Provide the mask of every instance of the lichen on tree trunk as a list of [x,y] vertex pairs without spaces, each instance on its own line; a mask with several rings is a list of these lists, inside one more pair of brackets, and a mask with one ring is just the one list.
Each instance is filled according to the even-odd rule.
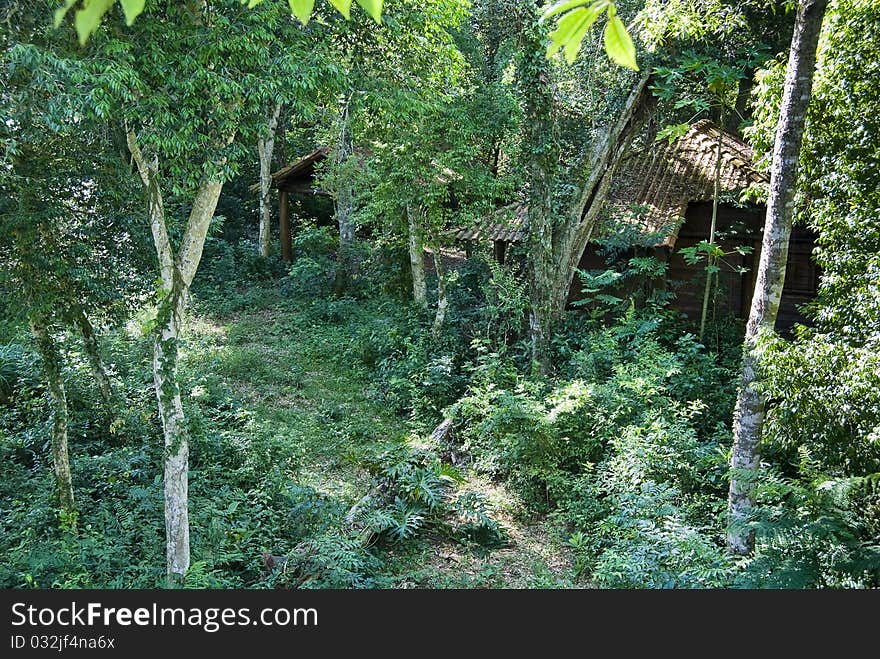
[[164,491],[167,571],[169,586],[176,586],[182,584],[190,564],[190,552],[188,510],[188,439],[178,380],[179,340],[179,329],[185,303],[185,296],[180,291],[171,293],[161,302],[159,320],[154,338],[154,381],[164,440]]
[[271,233],[271,201],[270,197],[271,181],[271,167],[274,149],[276,131],[280,114],[282,108],[281,104],[276,104],[269,115],[267,123],[266,134],[259,139],[258,146],[260,173],[260,208],[259,247],[261,256],[265,257],[269,256],[269,249]]
[[67,433],[68,413],[66,394],[61,369],[61,358],[57,346],[44,321],[33,314],[30,319],[31,331],[42,361],[52,404],[51,450],[60,509],[67,523],[74,521],[76,512],[68,450],[68,437]]
[[733,422],[734,440],[731,457],[731,478],[728,501],[728,525],[727,544],[730,552],[737,555],[748,555],[754,547],[754,534],[748,530],[747,523],[754,505],[753,485],[760,462],[760,447],[764,416],[764,400],[757,386],[759,375],[761,336],[773,331],[784,285],[789,240],[793,221],[798,164],[806,115],[811,95],[818,41],[827,0],[802,0],[799,5],[791,47],[772,159],[770,187],[762,247],[743,348],[743,365]]
[[413,291],[413,299],[420,307],[427,308],[427,292],[424,265],[423,210],[421,206],[408,205],[407,210],[409,254]]
[[[349,287],[354,271],[354,253],[355,225],[353,220],[355,196],[354,191],[354,177],[344,171],[337,176],[335,196],[335,214],[338,228],[339,244],[334,286],[335,294],[340,295]],[[335,158],[337,168],[344,166],[354,154],[354,145],[351,133],[348,100],[342,107],[340,133]]]

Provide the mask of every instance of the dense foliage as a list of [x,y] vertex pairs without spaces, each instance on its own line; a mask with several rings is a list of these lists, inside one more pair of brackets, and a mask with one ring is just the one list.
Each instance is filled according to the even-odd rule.
[[[179,390],[189,445],[190,564],[183,586],[197,588],[604,587],[613,588],[880,587],[880,121],[872,107],[880,95],[880,9],[870,0],[832,2],[824,26],[797,196],[798,221],[816,231],[819,294],[806,310],[810,324],[762,343],[761,385],[767,404],[761,469],[755,480],[754,553],[735,558],[725,548],[733,411],[742,356],[743,319],[713,315],[701,339],[697,320],[675,309],[675,288],[655,285],[667,272],[656,251],[666,237],[602,216],[604,232],[593,241],[604,267],[576,272],[573,297],[546,334],[547,369],[533,369],[534,244],[508,245],[503,260],[487,241],[457,242],[457,231],[513,215],[540,187],[556,237],[590,177],[594,155],[626,106],[635,75],[607,59],[632,65],[632,46],[656,103],[627,147],[649,150],[655,139],[676,139],[696,118],[711,118],[745,134],[766,167],[777,122],[791,21],[780,3],[571,2],[546,9],[516,0],[357,2],[370,17],[334,0],[291,18],[284,2],[213,2],[205,15],[185,3],[119,1],[123,14],[95,29],[112,3],[66,2],[74,18],[55,30],[47,7],[10,2],[0,51],[0,306],[0,585],[11,588],[151,588],[166,584],[163,418],[157,404],[154,342],[165,293],[156,281],[155,191],[164,195],[171,244],[193,242],[186,219],[209,178],[224,186],[191,285],[184,288],[174,385]],[[255,148],[275,104],[283,105],[276,168],[321,146],[330,154],[311,181],[321,192],[292,201],[292,261],[259,254]],[[56,448],[64,430],[76,511],[60,508]],[[143,190],[126,132],[157,162],[156,179]],[[416,299],[420,263],[424,300]],[[341,244],[348,221],[353,244]]]

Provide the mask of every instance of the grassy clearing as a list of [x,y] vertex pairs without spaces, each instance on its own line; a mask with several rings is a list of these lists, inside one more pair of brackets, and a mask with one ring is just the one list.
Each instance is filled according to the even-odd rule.
[[[268,441],[275,449],[291,482],[307,487],[350,508],[369,491],[371,476],[364,465],[411,437],[410,423],[377,395],[368,368],[351,355],[351,347],[365,324],[385,325],[388,321],[374,305],[347,300],[344,313],[318,319],[306,303],[284,299],[272,290],[244,310],[222,315],[197,308],[192,320],[182,363],[185,373],[194,374],[188,385],[190,399],[225,397],[244,419],[253,445]],[[479,491],[490,505],[490,515],[506,529],[507,545],[491,550],[461,544],[434,532],[390,547],[384,557],[385,587],[471,588],[504,587],[575,587],[568,553],[546,522],[529,520],[515,498],[504,487],[465,473],[465,482],[457,486],[458,491]]]

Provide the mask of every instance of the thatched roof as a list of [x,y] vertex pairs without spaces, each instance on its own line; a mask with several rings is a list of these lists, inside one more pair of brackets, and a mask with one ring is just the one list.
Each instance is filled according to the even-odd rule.
[[702,120],[691,126],[687,133],[670,144],[666,141],[655,143],[630,155],[619,167],[613,182],[607,210],[633,222],[632,213],[624,212],[635,205],[641,208],[637,221],[644,232],[659,232],[668,227],[674,227],[664,244],[674,245],[677,229],[689,203],[711,201],[714,196],[715,175],[719,138],[721,142],[720,192],[734,192],[756,184],[767,183],[767,177],[752,167],[753,151],[745,142],[707,120]]
[[[645,233],[661,232],[668,227],[672,228],[663,245],[674,245],[680,220],[684,215],[689,203],[713,200],[715,171],[719,136],[721,141],[720,191],[733,192],[754,184],[767,183],[767,177],[752,167],[753,151],[745,142],[707,120],[702,120],[691,126],[686,134],[672,142],[656,142],[627,156],[619,166],[613,181],[606,210],[625,221],[636,222]],[[527,207],[520,205],[503,209],[477,226],[458,230],[456,237],[463,240],[483,240],[520,242],[525,238]],[[512,218],[507,222],[499,221],[498,216],[502,212]],[[635,205],[642,211],[635,215],[629,210]]]
[[[314,174],[315,165],[319,162],[327,158],[330,151],[329,147],[322,147],[317,149],[296,161],[279,169],[271,174],[271,187],[278,188],[286,188],[291,186],[302,179],[310,179]],[[248,187],[251,192],[259,192],[259,182]]]
[[525,230],[527,210],[528,206],[513,204],[502,208],[475,225],[458,230],[454,236],[460,240],[475,241],[486,240],[516,243],[521,242],[525,239]]

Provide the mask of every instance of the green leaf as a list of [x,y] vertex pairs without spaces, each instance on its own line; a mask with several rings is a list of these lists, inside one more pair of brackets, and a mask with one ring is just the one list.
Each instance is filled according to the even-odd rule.
[[250,9],[256,6],[262,2],[264,0],[249,0],[248,4],[248,8]]
[[583,39],[590,28],[595,22],[599,14],[599,10],[595,10],[596,5],[587,8],[588,15],[576,29],[567,43],[564,48],[564,53],[566,60],[569,64],[573,63],[581,47]]
[[83,8],[77,11],[75,15],[75,27],[78,34],[80,44],[84,46],[90,35],[96,31],[104,15],[113,5],[115,0],[85,0],[83,4]]
[[561,47],[566,46],[566,55],[567,59],[571,48],[570,44],[574,43],[574,55],[580,47],[580,42],[588,29],[595,21],[598,15],[594,5],[588,8],[578,8],[571,11],[560,19],[557,28],[550,36],[551,42],[547,50],[547,56],[553,56]]
[[54,12],[53,23],[54,28],[58,28],[61,24],[64,18],[71,7],[75,4],[77,0],[65,0],[65,4]]
[[604,32],[604,39],[606,52],[611,60],[622,66],[638,71],[635,54],[635,46],[623,23],[618,16],[614,15],[609,11],[609,19]]
[[145,0],[119,0],[126,18],[126,25],[131,26],[136,18],[141,14],[144,9],[145,4]]
[[303,25],[307,24],[314,9],[315,0],[288,0],[289,6],[292,12]]
[[340,12],[344,16],[346,20],[350,20],[350,8],[353,0],[329,0],[330,4]]
[[381,23],[381,14],[383,6],[383,0],[357,0],[358,4],[378,23]]

